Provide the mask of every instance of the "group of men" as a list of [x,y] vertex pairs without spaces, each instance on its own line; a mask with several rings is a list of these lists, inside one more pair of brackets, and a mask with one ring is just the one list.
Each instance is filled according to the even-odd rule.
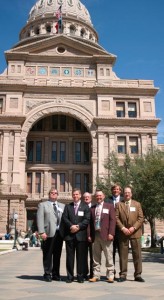
[[[44,281],[51,282],[52,280],[61,281],[60,270],[60,259],[64,240],[66,247],[66,259],[67,283],[72,283],[75,279],[74,268],[76,256],[76,272],[77,282],[82,283],[87,279],[91,282],[96,282],[100,280],[101,274],[101,268],[102,252],[104,253],[106,270],[106,281],[112,284],[116,278],[118,282],[124,282],[127,278],[129,244],[131,245],[133,261],[135,270],[134,275],[134,280],[140,282],[145,282],[141,276],[142,270],[141,245],[142,226],[144,218],[140,203],[132,199],[132,191],[130,187],[125,187],[123,193],[123,197],[121,196],[122,192],[121,187],[116,184],[111,187],[112,196],[109,198],[105,198],[105,194],[100,190],[96,190],[93,204],[91,194],[85,192],[82,198],[80,189],[74,189],[72,195],[73,201],[65,205],[57,201],[58,193],[57,189],[51,189],[49,193],[49,200],[42,202],[38,205],[37,218],[38,229],[42,242],[44,277]],[[118,250],[120,271],[118,280],[116,277],[115,262],[116,252]],[[88,263],[88,252],[89,254],[89,266]]]

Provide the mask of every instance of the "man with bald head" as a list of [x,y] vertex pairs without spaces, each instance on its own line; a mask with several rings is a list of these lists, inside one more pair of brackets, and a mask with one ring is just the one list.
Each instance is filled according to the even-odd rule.
[[[92,247],[92,243],[89,241],[88,240],[87,247],[87,255],[86,264],[85,279],[88,279],[88,275],[89,273],[89,278],[92,278],[93,276],[93,258]],[[83,195],[83,199],[86,204],[87,204],[90,209],[92,205],[92,196],[89,192],[85,192]],[[90,262],[88,267],[88,256],[89,254],[89,258]],[[90,265],[90,269],[89,267]]]

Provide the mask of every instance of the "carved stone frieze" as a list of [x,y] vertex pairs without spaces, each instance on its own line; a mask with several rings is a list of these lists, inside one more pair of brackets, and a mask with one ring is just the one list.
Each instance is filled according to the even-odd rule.
[[26,103],[26,113],[27,113],[36,107],[44,104],[48,102],[47,101],[43,101],[33,100],[27,100]]
[[95,115],[95,101],[87,101],[89,100],[85,101],[80,101],[81,100],[77,101],[67,101],[73,104],[77,104],[79,106],[83,107],[83,108],[88,110],[92,115]]

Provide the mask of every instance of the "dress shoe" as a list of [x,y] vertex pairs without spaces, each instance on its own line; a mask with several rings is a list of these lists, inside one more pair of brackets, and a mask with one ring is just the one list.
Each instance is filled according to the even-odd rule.
[[140,282],[145,282],[145,280],[141,277],[137,277],[136,276],[135,281]]
[[125,277],[121,277],[119,278],[118,278],[117,282],[125,282],[126,280],[126,278]]
[[92,277],[94,278],[89,279],[89,282],[96,282],[100,280],[96,277]]
[[72,280],[68,278],[66,281],[66,283],[72,283],[73,282],[73,278]]
[[114,283],[114,278],[108,278],[107,281],[109,283]]
[[53,281],[52,280],[51,275],[49,274],[44,274],[43,279],[44,277],[44,281],[49,282]]
[[84,279],[78,279],[78,283],[84,283]]
[[52,280],[55,281],[62,281],[60,275],[59,277],[57,276],[52,276]]

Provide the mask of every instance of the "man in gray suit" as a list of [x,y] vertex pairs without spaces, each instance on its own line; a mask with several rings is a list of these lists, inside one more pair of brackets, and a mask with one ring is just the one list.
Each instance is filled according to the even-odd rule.
[[42,244],[43,257],[44,279],[45,281],[50,282],[53,280],[59,281],[61,280],[60,273],[60,259],[62,250],[63,240],[60,234],[59,229],[60,224],[62,215],[64,208],[64,204],[57,201],[58,193],[57,189],[52,188],[49,192],[49,199],[46,201],[38,204],[37,218],[38,232],[43,241]]

